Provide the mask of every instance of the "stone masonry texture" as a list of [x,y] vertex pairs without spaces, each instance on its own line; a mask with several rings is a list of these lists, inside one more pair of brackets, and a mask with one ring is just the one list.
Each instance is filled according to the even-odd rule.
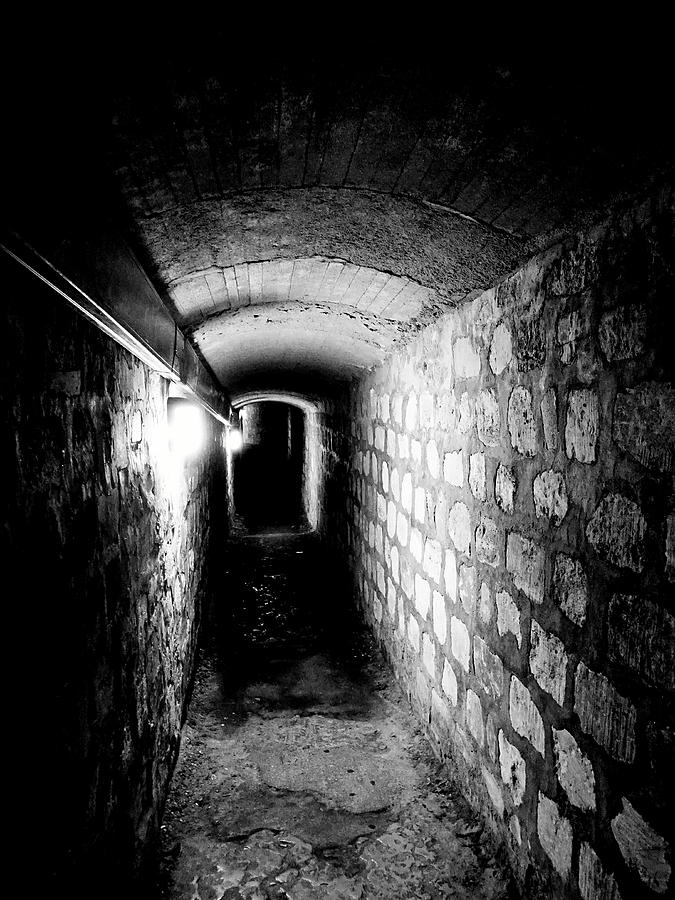
[[[674,294],[672,194],[657,191],[642,203],[620,209],[601,223],[548,250],[496,286],[444,315],[352,389],[344,487],[348,492],[347,517],[339,526],[353,569],[360,605],[434,746],[507,849],[524,890],[585,900],[656,895],[673,890],[672,802],[662,787],[672,782],[674,573],[672,367],[663,324]],[[368,538],[376,522],[389,527],[379,550]],[[364,461],[373,457],[388,469],[385,485]],[[394,431],[383,450],[373,437],[382,426]],[[406,502],[392,490],[406,479]]]
[[[26,666],[21,681],[29,684],[38,705],[29,728],[39,733],[32,767],[40,786],[40,825],[50,837],[41,853],[52,873],[78,895],[71,870],[91,879],[90,891],[102,876],[108,884],[138,875],[157,828],[175,759],[192,676],[200,611],[209,586],[207,574],[213,539],[226,524],[208,511],[215,494],[226,497],[221,428],[205,416],[207,435],[203,457],[178,468],[169,450],[167,427],[168,383],[67,308],[36,281],[25,282],[12,268],[2,280],[8,298],[4,328],[15,351],[3,355],[3,449],[9,488],[3,496],[3,547],[17,575],[16,636],[26,648]],[[15,432],[19,437],[7,444],[4,435]],[[31,747],[21,753],[32,760]]]

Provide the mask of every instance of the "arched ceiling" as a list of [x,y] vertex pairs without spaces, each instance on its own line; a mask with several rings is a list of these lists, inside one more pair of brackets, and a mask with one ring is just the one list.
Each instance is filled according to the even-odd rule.
[[[137,77],[133,67],[126,83],[115,84],[112,164],[137,221],[166,216],[172,209],[192,210],[200,220],[202,201],[271,189],[331,188],[406,197],[441,205],[520,238],[538,240],[574,215],[631,186],[662,154],[666,128],[660,117],[650,117],[656,87],[637,77],[626,59],[616,59],[614,67],[604,67],[599,55],[596,69],[578,57],[572,66],[555,61],[528,66],[521,60],[509,66],[478,59],[452,59],[370,64],[345,57],[266,63],[260,56],[243,68],[218,54],[209,58],[200,46],[192,56],[187,48]],[[234,205],[232,216],[256,215],[256,202]]]
[[337,258],[411,279],[435,291],[441,297],[453,299],[497,277],[523,255],[524,240],[449,211],[405,196],[378,193],[364,189],[314,188],[265,189],[194,201],[148,216],[138,215],[135,221],[142,246],[156,281],[170,292],[173,283],[209,267],[226,268],[240,264],[272,260],[321,256]]
[[301,387],[303,383],[328,385],[358,376],[364,368],[381,362],[394,343],[414,327],[419,327],[443,305],[437,293],[408,278],[338,259],[312,258],[270,260],[221,268],[212,267],[173,282],[167,294],[180,320],[222,384],[227,384],[231,396],[254,384],[261,386],[269,370],[286,385]]
[[[199,201],[189,206],[172,207],[160,215],[138,219],[145,253],[151,257],[155,279],[182,326],[186,327],[219,381],[232,393],[252,379],[258,387],[268,370],[274,379],[322,378],[324,385],[348,380],[383,360],[394,344],[469,292],[493,282],[518,260],[523,242],[465,217],[403,197],[358,190],[315,187],[286,190],[264,190]],[[252,307],[265,306],[264,316]]]
[[309,258],[279,259],[235,265],[222,268],[215,266],[191,274],[172,283],[168,291],[168,296],[184,326],[190,328],[216,316],[250,307],[256,307],[255,315],[261,314],[260,305],[266,313],[272,304],[291,306],[298,304],[338,305],[347,307],[350,314],[359,313],[365,316],[377,317],[384,323],[401,323],[417,317],[435,301],[436,292],[409,278],[399,276],[370,267],[355,265],[342,259],[332,259],[318,256]]
[[[324,389],[348,379],[383,359],[393,346],[460,299],[489,286],[557,236],[598,214],[607,204],[639,190],[673,166],[666,116],[655,114],[644,85],[624,63],[607,72],[575,57],[574,65],[497,64],[479,53],[443,55],[443,59],[377,64],[323,54],[270,61],[261,53],[233,53],[231,37],[216,28],[149,61],[145,52],[120,57],[101,86],[92,87],[88,113],[63,120],[63,90],[53,92],[53,122],[68,139],[52,166],[65,185],[75,183],[95,152],[103,161],[124,212],[114,212],[160,295],[227,391]],[[87,130],[90,120],[105,119],[95,140]],[[78,70],[74,88],[81,91],[86,81]]]
[[268,391],[255,391],[238,395],[232,402],[233,408],[238,410],[248,405],[263,402],[277,402],[296,407],[309,415],[323,412],[324,406],[321,400],[302,394],[270,390]]
[[587,214],[643,176],[647,145],[631,139],[620,147],[597,120],[607,123],[606,109],[558,78],[481,63],[465,68],[446,66],[333,67],[319,63],[247,68],[245,73],[194,59],[190,65],[173,62],[144,82],[117,86],[109,161],[130,210],[137,247],[158,288],[222,384],[232,393],[279,384],[286,389],[347,380],[384,358],[395,342],[460,298],[492,284],[579,215]]

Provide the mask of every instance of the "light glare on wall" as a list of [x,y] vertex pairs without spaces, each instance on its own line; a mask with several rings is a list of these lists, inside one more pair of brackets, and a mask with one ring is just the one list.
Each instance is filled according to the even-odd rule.
[[226,448],[231,453],[235,453],[240,451],[243,445],[243,438],[241,430],[234,428],[227,429],[226,440]]
[[204,413],[201,407],[181,399],[170,399],[168,407],[169,440],[172,453],[181,459],[186,460],[193,458],[199,454],[205,444],[205,428]]

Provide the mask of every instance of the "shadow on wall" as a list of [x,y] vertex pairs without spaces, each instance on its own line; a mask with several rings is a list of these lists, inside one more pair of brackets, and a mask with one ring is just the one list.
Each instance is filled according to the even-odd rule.
[[234,500],[236,513],[241,516],[249,530],[258,531],[281,527],[295,529],[307,525],[303,504],[303,468],[305,448],[305,431],[304,414],[300,409],[281,402],[258,402],[247,405],[241,412],[243,447],[234,464]]
[[32,870],[51,896],[128,896],[143,877],[148,845],[156,838],[191,684],[201,610],[208,593],[218,589],[211,562],[225,538],[225,473],[221,426],[206,417],[205,445],[197,457],[181,463],[170,449],[167,418],[168,383],[56,299],[54,293],[3,257],[0,261],[4,298],[2,321],[7,338],[0,368],[0,434],[5,488],[0,499],[0,552],[16,586],[8,626],[22,652],[11,689],[23,737],[10,789],[10,814],[18,837],[38,827],[46,837]]

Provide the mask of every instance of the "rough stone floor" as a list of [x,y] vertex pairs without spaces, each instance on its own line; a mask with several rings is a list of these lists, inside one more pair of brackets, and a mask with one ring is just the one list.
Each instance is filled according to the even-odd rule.
[[203,653],[163,827],[160,896],[179,900],[215,900],[219,898],[443,898],[513,898],[516,894],[480,824],[455,790],[415,724],[396,682],[350,607],[345,583],[321,551],[313,534],[239,536],[227,556],[234,561],[223,590],[222,607],[209,647]]

